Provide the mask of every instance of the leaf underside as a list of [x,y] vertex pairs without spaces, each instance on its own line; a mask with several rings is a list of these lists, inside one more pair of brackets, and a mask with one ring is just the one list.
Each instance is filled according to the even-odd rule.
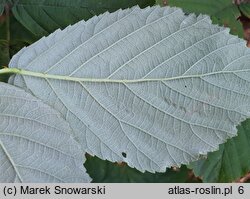
[[4,83],[0,83],[0,164],[0,183],[13,182],[90,182],[90,178],[86,173],[82,163],[84,159],[83,153],[78,143],[73,139],[71,130],[67,122],[61,118],[59,113],[33,96],[19,88]]
[[[84,149],[91,154],[112,161],[126,161],[130,167],[135,167],[141,171],[165,171],[166,167],[175,166],[188,163],[211,151],[217,150],[219,145],[237,134],[236,126],[242,121],[249,117],[250,99],[249,91],[250,49],[246,48],[243,40],[229,34],[229,30],[212,24],[208,16],[185,15],[181,9],[155,6],[142,9],[135,7],[128,9],[96,16],[87,21],[82,21],[63,30],[58,30],[49,36],[22,50],[12,58],[10,66],[39,73],[44,74],[55,75],[55,78],[43,78],[20,75],[13,76],[9,82],[13,84],[24,88],[60,112],[64,118],[70,125]],[[77,78],[89,78],[100,82],[77,81]],[[65,81],[57,79],[56,75],[67,77]],[[101,82],[107,79],[115,82]],[[125,80],[136,80],[129,83]]]

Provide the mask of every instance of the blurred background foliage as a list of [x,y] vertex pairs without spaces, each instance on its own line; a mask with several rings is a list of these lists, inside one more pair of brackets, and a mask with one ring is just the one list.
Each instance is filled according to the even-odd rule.
[[[20,49],[33,43],[40,38],[49,34],[58,28],[62,29],[81,20],[87,20],[93,16],[107,11],[112,12],[121,8],[126,8],[138,5],[142,8],[158,4],[162,6],[172,6],[181,7],[186,13],[205,14],[210,16],[214,24],[218,24],[230,28],[231,33],[245,39],[250,44],[250,0],[154,0],[42,0],[0,0],[0,67],[7,67],[12,56],[17,53]],[[113,163],[94,157],[87,155],[87,160],[84,165],[94,182],[136,182],[161,183],[165,182],[172,183],[203,182],[248,182],[250,178],[249,171],[250,173],[250,119],[238,126],[238,136],[221,145],[219,151],[209,153],[207,157],[191,164],[180,168],[168,168],[165,173],[157,173],[153,174],[148,172],[142,173],[134,169],[129,167],[124,163]],[[7,81],[8,76],[1,76],[0,81]]]

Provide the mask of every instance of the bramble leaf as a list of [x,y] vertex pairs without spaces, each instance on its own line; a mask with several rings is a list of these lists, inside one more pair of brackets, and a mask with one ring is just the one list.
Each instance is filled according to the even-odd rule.
[[19,1],[12,0],[13,4],[12,12],[17,19],[29,30],[34,34],[39,36],[43,36],[48,34],[59,28],[64,28],[70,24],[74,24],[80,20],[87,20],[92,17],[107,11],[113,12],[121,8],[126,8],[134,6],[138,4],[142,7],[153,5],[155,1],[153,0],[94,0],[59,0],[18,0]]
[[89,182],[90,178],[85,172],[82,164],[84,161],[84,155],[78,143],[73,138],[73,134],[67,122],[61,118],[60,114],[44,103],[30,94],[16,87],[4,83],[0,83],[0,182],[33,182]]
[[229,30],[212,24],[208,16],[185,15],[181,9],[153,7],[142,9],[134,6],[132,9],[120,10],[111,14],[107,13],[94,17],[87,21],[82,21],[63,30],[58,30],[49,36],[22,50],[11,59],[10,68],[17,68],[18,75],[10,79],[10,83],[24,88],[60,112],[70,125],[84,149],[91,154],[112,161],[124,161],[142,171],[165,171],[166,167],[179,166],[195,160],[211,151],[218,150],[219,144],[224,143],[227,139],[237,135],[236,126],[250,115],[249,77],[250,73],[250,49],[246,48],[245,41],[229,34]]

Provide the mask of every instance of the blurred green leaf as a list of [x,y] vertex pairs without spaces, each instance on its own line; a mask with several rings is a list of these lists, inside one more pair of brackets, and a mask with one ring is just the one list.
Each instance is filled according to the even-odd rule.
[[[131,7],[138,4],[142,7],[145,7],[154,4],[154,0],[119,0],[121,1],[113,0],[90,0],[86,1],[80,0],[75,1],[67,0],[57,1],[59,0],[47,0],[43,1],[37,0],[0,0],[0,10],[3,15],[0,16],[0,66],[7,66],[11,57],[19,51],[23,47],[31,44],[41,37],[50,33],[59,28],[63,28],[82,19],[86,20],[90,18],[94,15],[109,11],[114,11],[120,8],[124,8]],[[3,13],[4,7],[7,3],[12,7],[7,16]],[[7,80],[7,76],[0,80]],[[14,17],[12,14],[13,11]]]
[[[238,37],[243,37],[243,31],[242,26],[238,20],[237,21],[237,17],[241,14],[240,13],[236,5],[232,3],[232,0],[179,0],[168,0],[168,5],[172,6],[181,7],[185,12],[190,13],[202,14],[206,14],[210,16],[213,22],[213,23],[222,25],[231,29],[231,33],[240,36]],[[164,0],[156,0],[156,3],[163,5]]]
[[36,36],[26,29],[21,23],[17,21],[13,15],[11,15],[10,18],[10,38],[13,44],[19,42],[25,43],[29,45],[30,44],[31,44],[40,38]]
[[221,145],[219,151],[213,152],[208,154],[207,160],[200,160],[191,164],[191,168],[192,167],[196,176],[200,176],[203,180],[203,182],[231,182],[236,180],[243,176],[250,171],[250,119],[248,119],[239,126],[238,127],[238,136],[233,138],[229,140],[225,144]]
[[37,37],[31,33],[18,22],[14,17],[15,16],[9,16],[9,21],[7,20],[0,21],[0,66],[7,66],[11,57],[19,51],[23,47],[31,44],[38,39],[40,38],[38,37]]
[[189,170],[184,166],[176,171],[172,169],[168,169],[165,173],[151,173],[147,172],[143,173],[135,169],[129,167],[125,164],[122,163],[121,165],[112,163],[111,162],[102,160],[96,157],[92,157],[88,156],[86,161],[84,165],[87,170],[87,172],[93,180],[92,182],[101,183],[157,183],[184,183],[188,181],[188,176]]
[[4,7],[6,3],[6,0],[0,0],[0,15],[2,15],[4,10]]
[[239,7],[243,14],[249,18],[250,18],[250,3],[243,3],[242,5],[241,3]]
[[10,24],[9,19],[9,12],[8,8],[4,13],[5,3],[5,1],[3,1],[2,4],[2,6],[0,8],[2,7],[3,9],[1,13],[2,14],[0,17],[0,67],[5,66],[7,65],[10,59],[9,46],[10,39],[10,35],[9,24]]
[[[8,74],[3,74],[5,75],[1,75],[0,78],[0,82],[7,82],[10,75]],[[4,67],[0,66],[0,70],[1,69]]]
[[121,8],[126,8],[131,7],[138,4],[142,7],[153,5],[155,1],[153,0],[94,0],[73,0],[42,0],[20,0],[16,2],[16,4],[14,0],[10,1],[14,4],[12,11],[16,18],[29,30],[36,35],[41,36],[46,35],[52,32],[56,29],[60,28],[64,28],[70,24],[73,24],[83,19],[86,20],[90,18],[95,15],[109,11],[111,12]]
[[[38,39],[38,37],[36,37],[19,23],[11,13],[10,10],[4,11],[0,17],[0,67],[7,66],[12,56],[17,53],[20,49],[32,43]],[[0,80],[1,81],[7,82],[9,75],[5,74],[6,75],[1,75]]]
[[9,45],[7,40],[0,40],[0,66],[6,66],[9,61],[9,54],[8,45]]

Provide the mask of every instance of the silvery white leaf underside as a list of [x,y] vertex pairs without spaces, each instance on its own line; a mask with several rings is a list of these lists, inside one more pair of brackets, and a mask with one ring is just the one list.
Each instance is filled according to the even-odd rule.
[[0,83],[0,169],[0,183],[19,182],[44,182],[90,182],[90,178],[86,173],[83,167],[84,157],[83,153],[79,145],[73,138],[73,134],[67,122],[61,118],[59,113],[52,108],[42,102],[42,101],[18,88],[4,83]]
[[[82,21],[63,30],[58,30],[49,36],[22,50],[11,60],[10,67],[18,68],[46,74],[65,76],[65,80],[17,75],[10,79],[10,83],[24,88],[60,112],[69,123],[85,151],[98,157],[112,161],[124,161],[142,171],[164,171],[166,167],[177,166],[196,160],[199,156],[218,149],[218,145],[237,134],[236,126],[249,116],[250,104],[250,61],[250,50],[246,48],[243,40],[229,34],[229,30],[212,24],[208,16],[185,15],[181,9],[167,7],[161,8],[156,6],[143,9],[136,7],[96,16],[86,22]],[[92,82],[84,81],[91,78]]]

